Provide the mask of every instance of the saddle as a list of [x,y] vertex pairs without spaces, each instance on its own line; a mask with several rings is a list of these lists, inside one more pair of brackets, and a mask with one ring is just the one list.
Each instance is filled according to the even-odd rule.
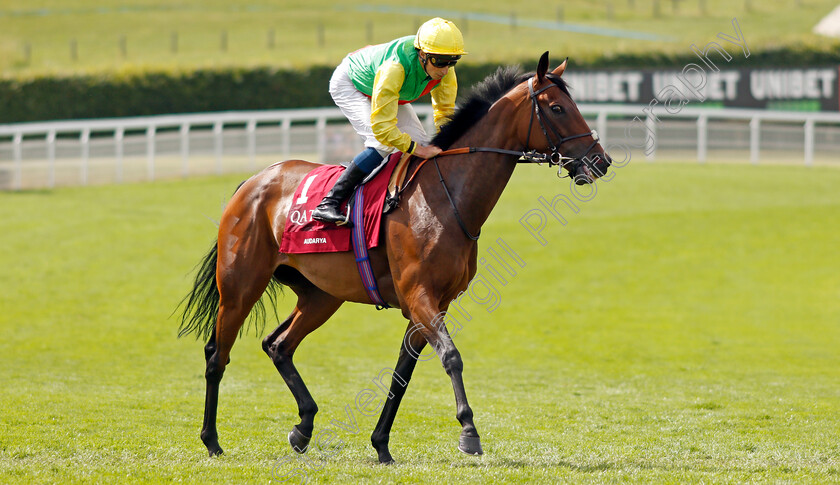
[[398,206],[399,202],[399,196],[402,189],[404,189],[404,183],[407,175],[409,162],[412,155],[407,153],[402,153],[400,158],[390,177],[387,188],[387,193],[382,213],[387,214]]
[[[331,224],[312,219],[311,213],[334,184],[344,170],[341,165],[325,165],[315,169],[305,176],[296,190],[287,217],[281,241],[280,252],[291,254],[351,251],[351,231],[349,227]],[[364,188],[363,217],[364,232],[367,248],[376,247],[380,241],[382,215],[397,207],[401,184],[404,179],[409,157],[398,152],[390,156],[386,163],[358,188]],[[345,213],[356,199],[355,195],[342,204],[340,210]],[[399,167],[402,174],[395,174]]]

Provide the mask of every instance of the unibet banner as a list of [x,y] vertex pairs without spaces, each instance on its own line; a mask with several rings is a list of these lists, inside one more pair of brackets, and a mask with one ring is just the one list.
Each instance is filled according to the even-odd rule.
[[837,93],[840,86],[840,67],[733,69],[710,70],[694,63],[682,69],[644,70],[571,70],[563,76],[572,88],[572,95],[576,102],[592,103],[648,104],[653,101],[685,104],[689,106],[714,106],[821,111],[840,111],[840,98]]

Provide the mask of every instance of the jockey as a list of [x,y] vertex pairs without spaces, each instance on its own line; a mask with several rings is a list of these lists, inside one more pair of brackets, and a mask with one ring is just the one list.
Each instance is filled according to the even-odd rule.
[[398,150],[424,159],[433,157],[442,152],[440,148],[429,144],[429,138],[410,103],[430,92],[435,125],[438,129],[447,121],[454,111],[457,89],[456,74],[452,68],[465,52],[462,34],[453,22],[435,17],[421,25],[416,35],[402,37],[385,44],[369,46],[348,55],[336,69],[330,80],[329,92],[334,101],[364,141],[365,149],[356,156],[312,214],[312,219],[340,224],[346,223],[347,217],[338,210],[341,202],[349,197],[357,185],[369,174],[381,164],[387,155]]

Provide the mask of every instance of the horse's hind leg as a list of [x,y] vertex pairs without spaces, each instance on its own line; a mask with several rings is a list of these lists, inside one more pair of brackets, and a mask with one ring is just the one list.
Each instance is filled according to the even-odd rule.
[[204,349],[206,365],[206,374],[205,372],[206,384],[205,409],[201,434],[201,438],[208,450],[210,456],[220,455],[223,451],[219,445],[216,427],[216,418],[218,399],[219,384],[223,371],[220,372],[212,370],[218,367],[215,363],[211,366],[210,362],[212,357],[216,354],[217,349],[215,327]]
[[[205,347],[206,369],[205,375],[207,386],[206,390],[205,409],[201,438],[208,450],[210,456],[222,454],[223,450],[219,445],[216,425],[219,385],[229,360],[230,352],[240,329],[255,303],[259,300],[268,285],[272,275],[270,264],[258,265],[246,263],[253,258],[225,256],[220,252],[217,268],[218,282],[220,296],[219,311],[213,333]],[[267,254],[271,254],[270,247]]]
[[292,314],[263,341],[263,349],[272,360],[296,400],[299,409],[300,423],[294,426],[288,437],[291,446],[297,453],[304,453],[307,449],[314,426],[314,418],[318,410],[317,406],[292,361],[293,354],[302,340],[310,333],[319,327],[337,311],[344,301],[334,297],[311,285],[292,287],[299,297],[296,307]]

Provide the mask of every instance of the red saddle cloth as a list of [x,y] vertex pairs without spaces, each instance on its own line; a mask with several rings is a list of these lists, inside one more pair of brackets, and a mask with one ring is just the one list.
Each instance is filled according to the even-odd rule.
[[[295,191],[291,208],[287,217],[279,252],[290,254],[338,252],[351,251],[351,228],[311,219],[311,213],[329,191],[344,170],[341,165],[325,165],[314,170],[307,175]],[[364,230],[368,248],[376,247],[379,243],[380,232],[384,202],[390,177],[402,154],[398,152],[391,155],[386,165],[369,181],[364,186]],[[347,201],[341,204],[342,211],[346,213]]]

